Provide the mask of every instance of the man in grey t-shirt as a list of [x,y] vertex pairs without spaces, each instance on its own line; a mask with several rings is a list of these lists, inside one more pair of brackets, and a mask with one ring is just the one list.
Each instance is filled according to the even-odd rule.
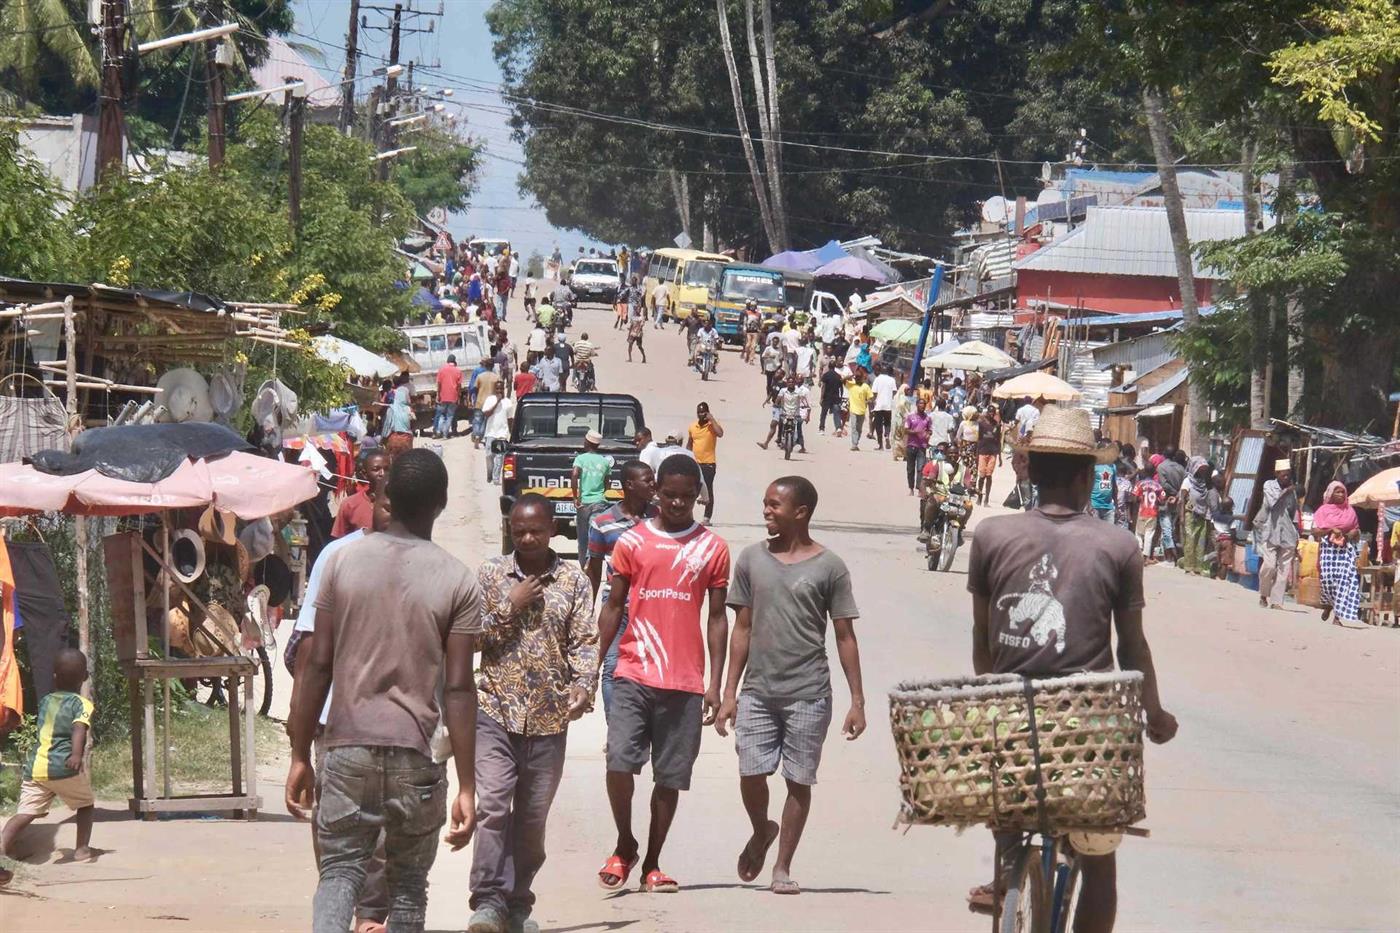
[[[737,609],[731,640],[725,690],[715,725],[722,737],[733,724],[740,763],[741,794],[754,831],[738,858],[738,876],[747,883],[760,875],[768,848],[781,837],[770,889],[778,894],[799,894],[800,889],[790,876],[791,862],[810,810],[811,793],[832,714],[831,686],[825,641],[828,618],[835,630],[838,653],[851,695],[851,706],[841,730],[851,740],[861,735],[866,725],[858,647],[852,623],[858,616],[846,565],[838,556],[810,539],[809,524],[817,502],[817,491],[805,477],[787,476],[774,481],[765,492],[762,509],[770,540],[746,548],[733,569],[727,603]],[[782,827],[768,818],[768,779],[781,763],[788,792]]]

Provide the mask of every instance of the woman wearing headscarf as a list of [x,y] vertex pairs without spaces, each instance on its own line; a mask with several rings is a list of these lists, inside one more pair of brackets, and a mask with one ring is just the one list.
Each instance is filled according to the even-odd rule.
[[1202,557],[1209,552],[1207,535],[1211,527],[1210,516],[1218,504],[1218,496],[1210,480],[1212,469],[1204,457],[1196,456],[1190,459],[1187,470],[1187,479],[1183,486],[1185,521],[1183,568],[1190,574],[1205,574],[1207,570]]
[[410,403],[410,392],[406,373],[401,375],[400,380],[393,393],[390,404],[385,414],[381,436],[383,445],[391,463],[401,453],[413,447],[413,414]]
[[1325,491],[1322,504],[1314,514],[1313,527],[1319,538],[1319,566],[1320,588],[1324,604],[1322,618],[1327,621],[1335,611],[1334,624],[1359,620],[1361,586],[1357,567],[1359,527],[1357,514],[1348,501],[1346,488],[1341,481],[1332,481]]
[[975,406],[967,405],[962,410],[962,420],[955,432],[958,456],[963,469],[963,483],[975,489],[977,475],[977,445],[981,434],[977,418],[978,412]]

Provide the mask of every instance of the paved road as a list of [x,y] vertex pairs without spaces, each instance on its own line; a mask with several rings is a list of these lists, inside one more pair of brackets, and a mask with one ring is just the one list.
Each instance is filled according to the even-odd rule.
[[[706,384],[684,369],[681,337],[648,329],[650,363],[626,364],[609,312],[580,310],[577,325],[603,346],[599,386],[638,394],[657,433],[690,423],[696,401],[707,400],[727,431],[719,449],[716,528],[736,551],[763,536],[758,502],[767,480],[791,471],[810,477],[821,492],[814,534],[850,564],[862,613],[860,635],[871,729],[853,744],[838,738],[844,688],[837,668],[837,714],[814,797],[814,811],[793,869],[805,894],[781,899],[737,880],[733,865],[747,834],[731,741],[707,731],[691,792],[684,794],[663,864],[685,887],[677,895],[603,894],[594,874],[614,842],[603,786],[602,715],[576,723],[550,829],[550,859],[539,877],[537,919],[553,931],[972,930],[986,925],[963,908],[963,892],[990,873],[990,841],[982,831],[892,830],[898,803],[895,751],[884,721],[886,691],[901,678],[960,674],[970,669],[970,602],[965,590],[965,553],[947,575],[927,572],[913,546],[914,520],[900,465],[872,450],[849,452],[844,441],[810,432],[809,454],[784,464],[780,453],[754,447],[767,428],[759,374],[726,352],[718,378]],[[1129,839],[1122,848],[1120,930],[1375,930],[1400,928],[1400,799],[1400,635],[1392,630],[1344,630],[1321,624],[1315,614],[1266,612],[1242,589],[1155,567],[1147,571],[1147,620],[1166,703],[1182,723],[1176,742],[1148,750],[1148,840]],[[117,849],[95,866],[38,868],[24,887],[46,900],[0,898],[0,913],[15,902],[19,929],[306,929],[314,876],[304,828],[276,818],[281,785],[264,788],[272,821],[252,825],[187,820],[160,824],[101,823],[94,842]],[[481,484],[485,458],[462,439],[445,445],[454,480],[451,510],[439,526],[438,539],[472,564],[498,551],[495,491]],[[432,873],[429,928],[452,931],[465,925],[469,858],[443,850]],[[282,763],[268,763],[262,773],[280,782]]]

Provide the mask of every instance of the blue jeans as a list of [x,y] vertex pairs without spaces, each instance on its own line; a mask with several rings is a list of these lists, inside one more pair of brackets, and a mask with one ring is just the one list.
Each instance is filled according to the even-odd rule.
[[328,750],[319,777],[320,795],[314,821],[320,846],[319,881],[313,903],[313,933],[342,933],[349,928],[369,861],[381,831],[385,832],[385,865],[390,902],[386,926],[395,931],[423,931],[427,899],[427,877],[439,847],[438,833],[446,820],[447,783],[444,767],[412,748],[345,746]]
[[1174,525],[1171,507],[1165,505],[1160,509],[1158,518],[1161,538],[1161,547],[1164,552],[1170,549],[1175,549],[1176,545],[1174,535]]
[[611,705],[616,667],[618,662],[620,640],[628,625],[628,616],[624,608],[619,627],[613,642],[606,650],[601,673],[601,689],[604,707],[605,721]]
[[1113,523],[1115,516],[1115,510],[1112,508],[1095,508],[1091,509],[1096,517],[1106,522]]
[[[485,417],[481,409],[478,407],[473,409],[472,416],[472,434],[475,439],[480,439],[484,431],[484,427]],[[484,402],[484,398],[480,400]]]
[[438,402],[436,406],[433,428],[434,433],[446,436],[452,434],[455,430],[457,403]]

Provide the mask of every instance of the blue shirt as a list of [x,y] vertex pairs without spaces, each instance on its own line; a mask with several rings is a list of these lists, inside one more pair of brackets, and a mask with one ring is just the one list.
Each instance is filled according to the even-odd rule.
[[600,599],[606,603],[610,589],[610,581],[612,574],[611,555],[616,542],[624,533],[643,521],[656,516],[659,511],[654,504],[648,503],[642,517],[630,517],[624,513],[619,503],[592,516],[589,525],[587,547],[590,558],[602,558],[604,562],[603,572],[600,582]]
[[1091,493],[1091,505],[1094,509],[1105,510],[1114,508],[1116,467],[1112,463],[1096,465],[1094,471],[1094,481]]

